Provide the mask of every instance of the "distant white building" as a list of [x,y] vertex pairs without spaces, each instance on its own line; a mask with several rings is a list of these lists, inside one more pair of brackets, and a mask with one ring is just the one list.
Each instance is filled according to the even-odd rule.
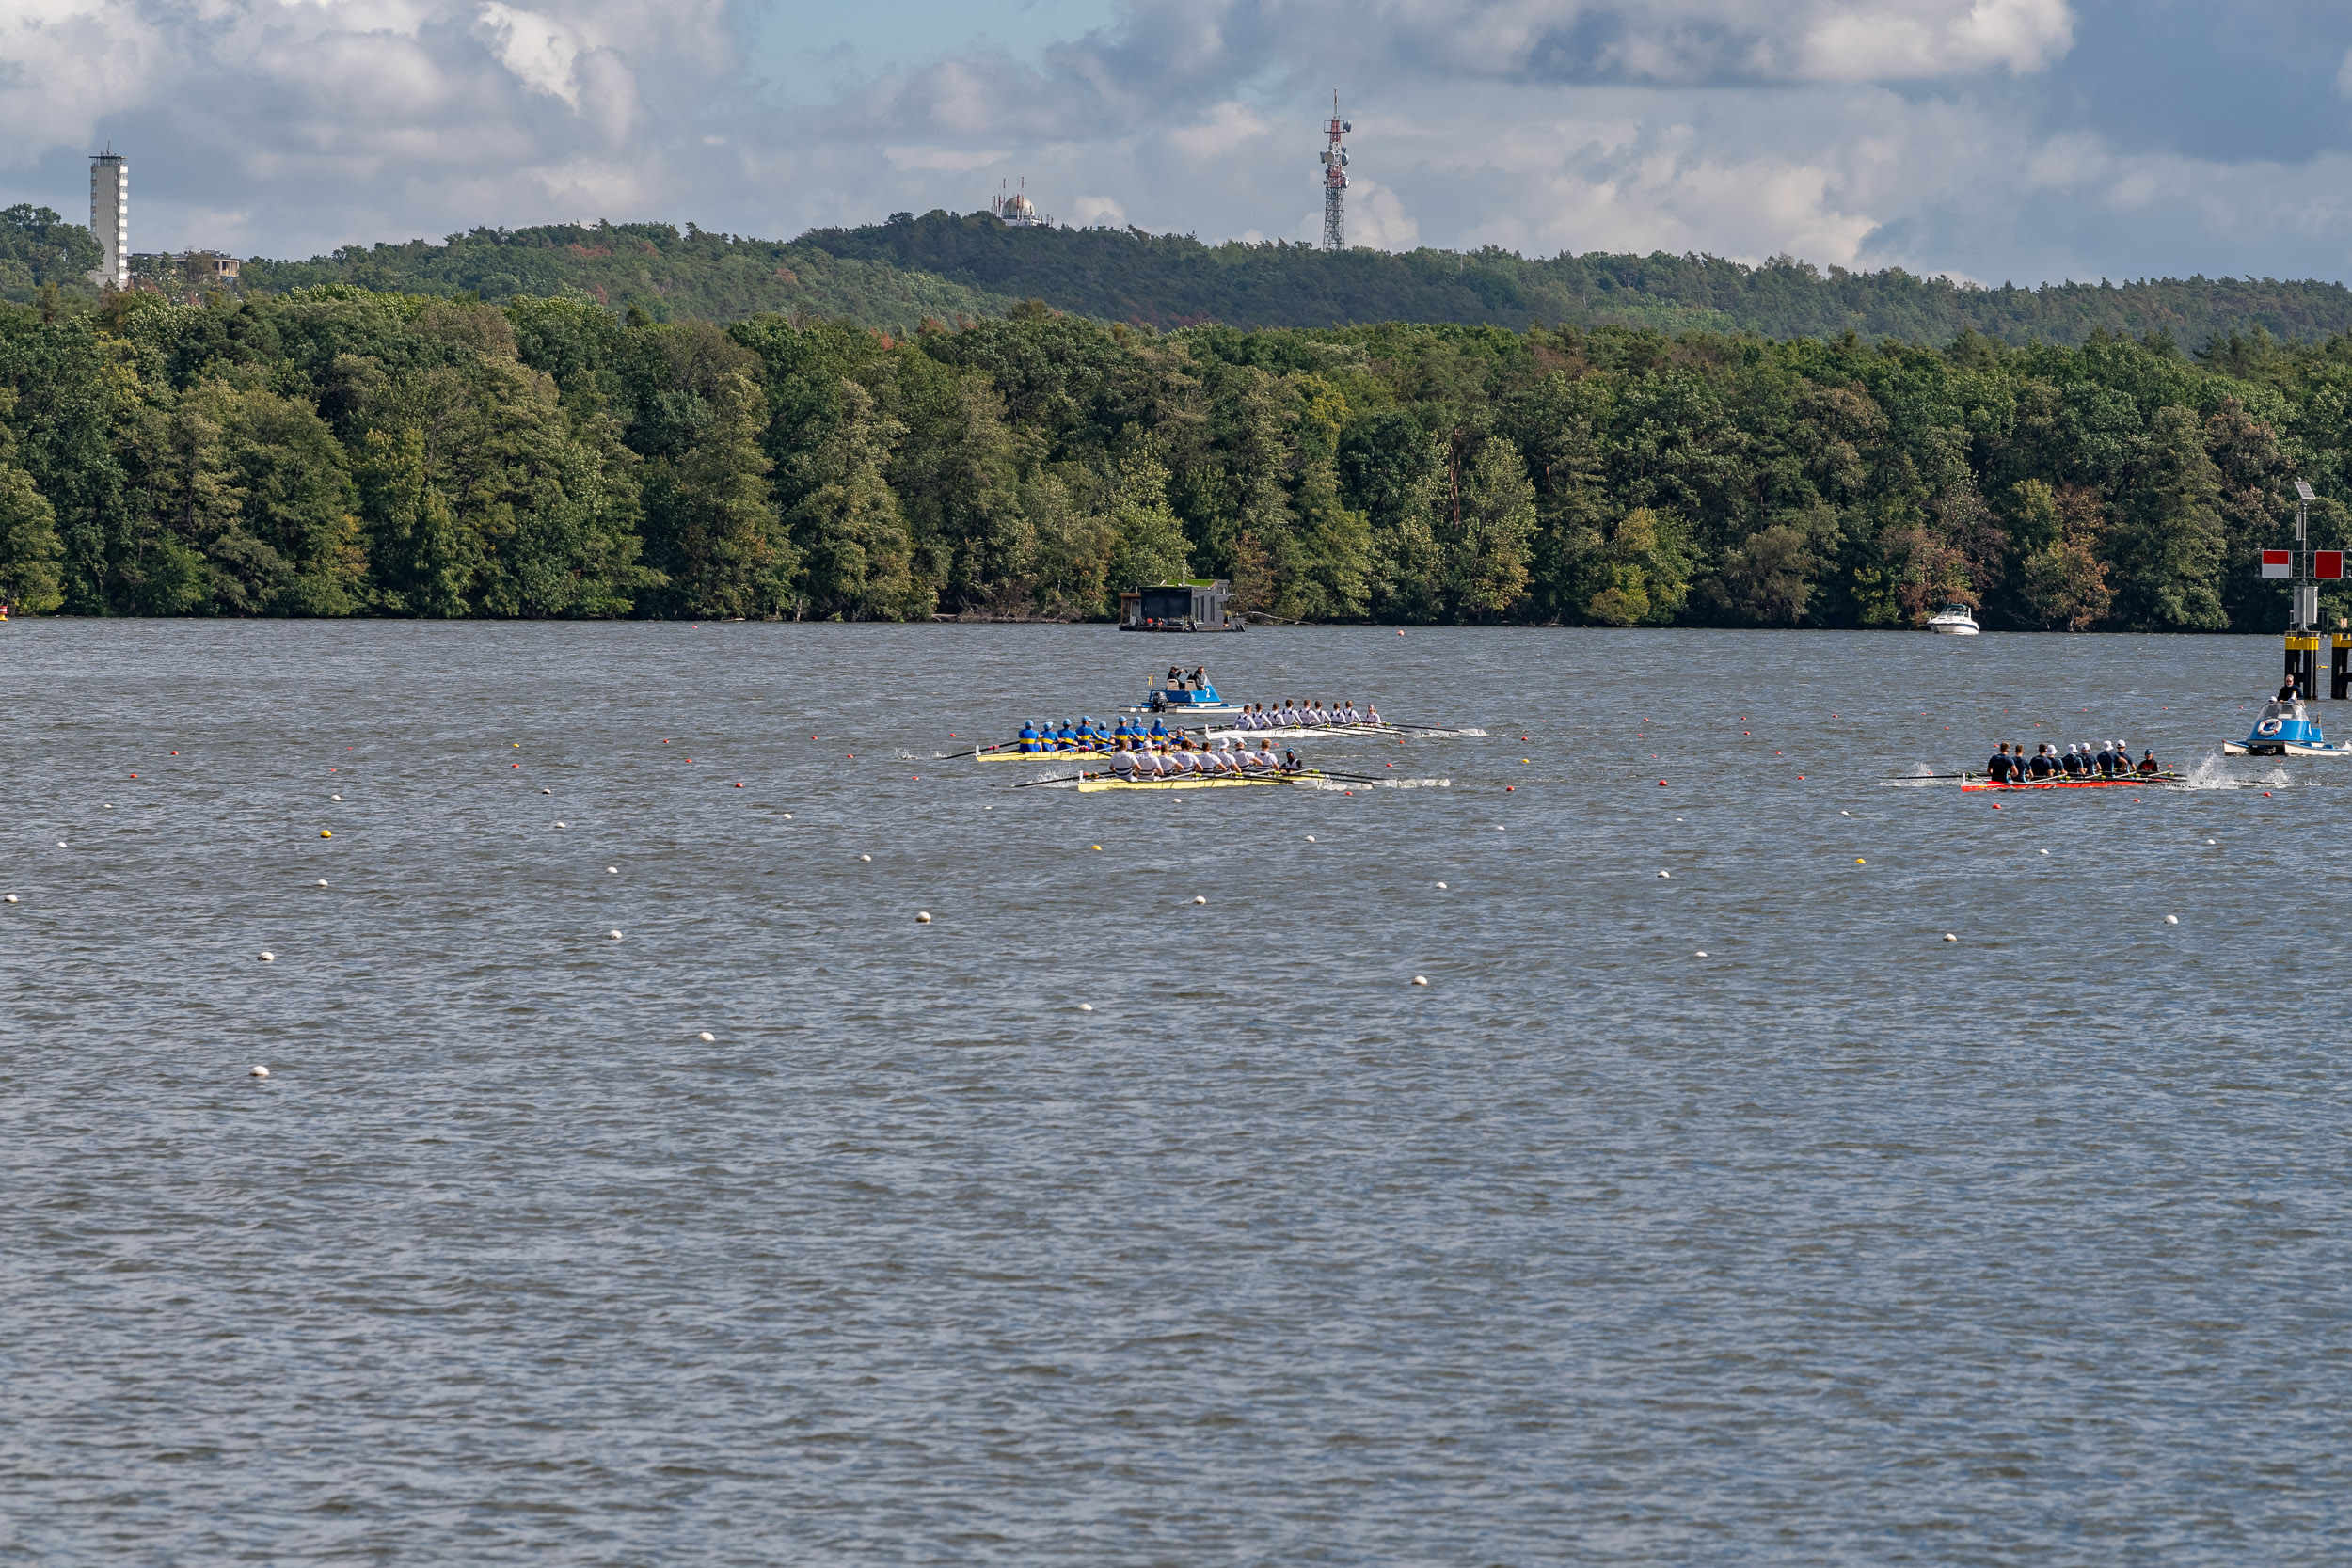
[[90,230],[102,248],[101,265],[89,276],[92,282],[126,290],[130,281],[130,254],[128,239],[128,164],[123,157],[108,151],[91,157]]

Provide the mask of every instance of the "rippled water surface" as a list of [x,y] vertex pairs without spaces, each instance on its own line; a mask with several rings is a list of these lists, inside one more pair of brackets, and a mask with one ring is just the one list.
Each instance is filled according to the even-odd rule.
[[[0,637],[0,1557],[21,1561],[746,1563],[2343,1562],[2352,1314],[2340,992],[2350,763],[2217,761],[2277,673],[2273,640],[1334,629],[1149,640],[1102,628],[17,623]],[[938,759],[1031,718],[1104,715],[1170,657],[1205,660],[1232,696],[1377,699],[1391,717],[1484,724],[1488,738],[1307,747],[1331,767],[1451,787],[1106,795],[1012,785],[1058,771]],[[1885,777],[1979,765],[1994,741],[2119,737],[2196,768],[2200,788],[2007,800]]]

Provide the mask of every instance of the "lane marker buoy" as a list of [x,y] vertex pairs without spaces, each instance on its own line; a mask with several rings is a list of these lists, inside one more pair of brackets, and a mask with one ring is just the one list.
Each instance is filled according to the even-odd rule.
[[929,911],[918,911],[915,917],[916,924],[928,924],[932,923],[932,917]]
[[255,1079],[267,1079],[270,1075],[269,1069],[265,1066],[256,1065],[249,1069],[248,1077]]
[[1944,935],[1943,940],[1947,942],[1956,942],[1958,939],[1955,933],[1948,932]]
[[267,950],[263,950],[258,956],[258,960],[263,962],[274,962],[274,953]]
[[609,865],[607,868],[608,874],[617,874],[617,867]]
[[715,1043],[715,1037],[712,1033],[706,1031],[698,1035],[699,1040],[705,1043]]
[[1429,983],[1424,976],[1416,975],[1412,978],[1411,985],[1419,987],[1426,987]]
[[1446,890],[1448,886],[1447,882],[1440,881],[1435,884],[1438,890]]
[[1192,902],[1197,905],[1205,905],[1207,901],[1204,895],[1196,895]]
[[319,836],[323,838],[331,838],[331,832],[323,828],[320,832]]
[[608,932],[608,940],[622,940],[622,931],[615,929]]
[[1708,954],[1704,950],[1699,950],[1694,953],[1694,957],[1700,958],[1708,958]]
[[341,801],[343,798],[339,794],[330,794],[330,800],[337,801]]
[[5,902],[11,904],[19,902],[18,895],[10,894],[5,896]]
[[318,879],[315,885],[321,888],[326,888],[330,884],[325,879]]
[[1670,872],[1661,869],[1657,875],[1661,879],[1670,879]]
[[860,863],[870,863],[872,857],[868,854],[862,854],[859,858]]
[[567,823],[559,819],[554,825],[559,830],[567,828]]
[[2165,923],[2169,925],[2179,925],[2178,915],[2169,914],[2165,918]]

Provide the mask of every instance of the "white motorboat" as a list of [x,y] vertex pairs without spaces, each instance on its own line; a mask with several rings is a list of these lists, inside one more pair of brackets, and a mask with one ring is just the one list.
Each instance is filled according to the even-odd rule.
[[1979,628],[1969,607],[1963,603],[1954,602],[1946,605],[1927,622],[1929,629],[1934,633],[1969,636],[1979,635]]

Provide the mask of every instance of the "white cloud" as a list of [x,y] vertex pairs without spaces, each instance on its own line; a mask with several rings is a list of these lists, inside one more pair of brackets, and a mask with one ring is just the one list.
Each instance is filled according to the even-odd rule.
[[[905,209],[976,210],[1009,174],[1058,217],[1221,237],[1261,233],[1312,240],[1320,230],[1319,124],[1336,82],[1355,124],[1348,237],[1376,246],[1507,245],[1530,252],[1670,249],[2026,278],[2107,272],[2352,272],[2352,133],[2333,123],[2293,157],[2198,156],[2077,110],[2090,63],[2103,60],[2110,84],[2144,61],[2111,46],[2131,17],[2056,0],[1123,0],[1115,23],[1025,58],[945,39],[934,59],[846,84],[831,103],[781,102],[735,57],[751,0],[8,0],[0,5],[0,160],[20,198],[79,210],[82,155],[108,136],[135,161],[135,230],[143,245],[213,244],[277,256],[486,225],[647,217],[778,237]],[[2352,95],[2352,12],[2305,50],[2319,93]],[[2181,120],[2214,124],[2226,105]]]
[[588,44],[576,29],[540,13],[491,2],[481,7],[480,19],[502,64],[525,87],[558,99],[577,109],[580,90],[574,67]]
[[1236,100],[1216,104],[1200,122],[1168,132],[1168,140],[1181,151],[1195,159],[1208,159],[1227,155],[1248,143],[1265,135],[1272,128],[1269,120]]

